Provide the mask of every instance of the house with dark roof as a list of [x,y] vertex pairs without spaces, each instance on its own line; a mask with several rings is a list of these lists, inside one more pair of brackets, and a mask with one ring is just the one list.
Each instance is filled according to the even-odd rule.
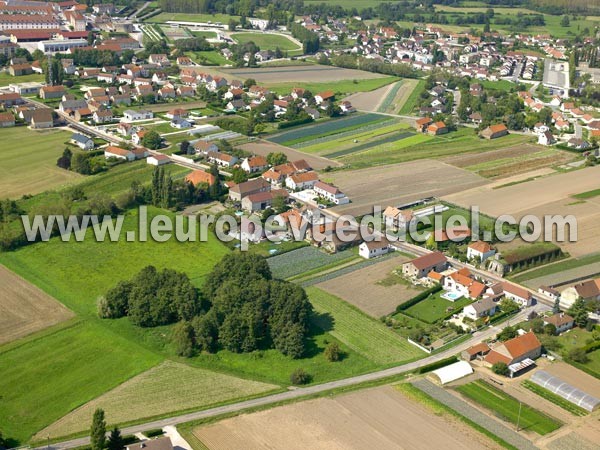
[[574,318],[566,313],[561,312],[548,317],[544,318],[544,325],[550,324],[554,325],[556,329],[556,333],[559,334],[569,330],[573,328],[575,324],[574,322]]
[[430,271],[441,272],[447,268],[448,262],[444,254],[436,251],[417,258],[403,264],[402,269],[403,275],[407,277],[417,278],[417,279],[425,277]]
[[73,143],[83,150],[92,150],[94,147],[94,141],[89,137],[79,133],[74,133],[71,137],[71,142]]
[[465,317],[469,318],[474,321],[479,319],[485,317],[491,316],[495,314],[497,309],[497,305],[494,301],[489,298],[484,298],[464,307],[463,310]]
[[31,128],[36,129],[49,128],[53,127],[53,119],[52,110],[48,108],[41,108],[33,111],[31,118],[31,122],[30,124]]
[[248,181],[241,183],[235,184],[229,188],[229,197],[232,201],[241,202],[244,197],[257,193],[265,192],[269,192],[271,189],[271,184],[262,178],[255,178]]

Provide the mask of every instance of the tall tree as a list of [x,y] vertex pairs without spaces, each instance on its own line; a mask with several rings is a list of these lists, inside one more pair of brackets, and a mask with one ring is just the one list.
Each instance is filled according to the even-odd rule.
[[105,448],[106,440],[106,429],[105,414],[103,409],[99,408],[95,410],[92,421],[90,432],[91,446],[91,450],[102,450]]
[[124,446],[124,441],[120,431],[116,426],[111,432],[108,439],[107,446],[107,450],[122,450]]

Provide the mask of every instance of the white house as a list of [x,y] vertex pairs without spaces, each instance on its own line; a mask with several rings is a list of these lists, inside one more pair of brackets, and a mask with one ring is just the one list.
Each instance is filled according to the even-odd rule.
[[94,147],[94,141],[89,137],[78,133],[74,133],[71,138],[71,141],[83,150],[92,150]]
[[311,188],[315,185],[318,180],[318,175],[312,171],[307,172],[294,174],[285,179],[285,183],[287,188],[294,190],[307,189]]
[[209,162],[217,164],[218,166],[229,167],[234,166],[237,162],[238,158],[232,155],[220,152],[208,152],[207,155]]
[[492,300],[488,298],[484,298],[473,303],[463,308],[463,312],[465,316],[470,319],[475,320],[482,318],[482,317],[491,316],[495,314],[497,307],[496,303]]
[[128,161],[132,161],[136,159],[135,155],[132,151],[113,146],[107,146],[104,151],[104,155],[106,159],[113,158],[122,159]]
[[384,239],[380,241],[374,241],[364,242],[360,244],[359,249],[359,255],[365,259],[369,259],[383,255],[389,252],[390,248],[389,244],[387,240]]
[[553,144],[556,143],[556,140],[550,131],[546,131],[544,132],[539,134],[538,139],[538,144],[548,146]]
[[249,173],[262,172],[268,168],[268,163],[266,159],[262,156],[252,156],[243,160],[240,167],[246,172]]
[[396,228],[401,230],[406,229],[411,220],[414,218],[413,212],[410,210],[401,210],[392,206],[388,206],[383,212],[383,216],[385,221],[386,227],[391,228]]
[[474,259],[483,262],[487,259],[495,255],[495,250],[491,247],[489,243],[482,241],[476,241],[468,245],[467,250],[467,259]]
[[326,183],[318,181],[314,184],[313,190],[321,197],[337,205],[340,205],[349,203],[348,197],[341,191],[336,187]]
[[567,314],[561,312],[549,317],[544,318],[544,325],[551,324],[555,326],[557,334],[559,334],[569,330],[574,327],[574,318]]
[[127,110],[123,112],[123,116],[125,120],[131,122],[131,121],[144,120],[152,119],[154,116],[153,117],[153,112],[145,110],[133,111],[135,110]]
[[530,292],[525,289],[515,285],[507,282],[502,282],[505,297],[514,301],[523,307],[531,306],[533,302],[533,298]]
[[147,158],[146,160],[147,164],[155,166],[159,166],[164,165],[170,163],[170,159],[167,155],[159,154],[155,154],[157,155],[152,155]]

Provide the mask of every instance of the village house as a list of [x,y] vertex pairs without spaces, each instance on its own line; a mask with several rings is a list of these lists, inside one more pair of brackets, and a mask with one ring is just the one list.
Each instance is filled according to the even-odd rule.
[[484,359],[484,361],[489,367],[498,362],[503,362],[508,365],[511,378],[520,371],[534,364],[533,360],[541,356],[542,345],[533,332],[529,332],[497,345],[490,351]]
[[56,86],[45,86],[40,89],[39,94],[40,98],[47,100],[52,99],[62,98],[66,91],[65,87],[61,85]]
[[288,177],[285,182],[286,187],[292,190],[300,190],[313,188],[315,184],[318,180],[318,176],[316,172],[309,171],[311,172],[296,173]]
[[0,128],[4,128],[11,127],[15,126],[15,118],[13,114],[9,112],[0,112]]
[[374,258],[386,254],[390,251],[390,247],[389,242],[385,239],[378,241],[372,241],[364,242],[359,245],[359,256],[368,259]]
[[134,127],[130,124],[126,122],[121,122],[117,125],[116,129],[118,133],[124,136],[130,136],[134,131]]
[[318,196],[336,205],[341,205],[349,203],[349,198],[338,188],[330,184],[318,181],[314,184],[313,189]]
[[189,114],[187,110],[180,108],[175,108],[175,109],[168,111],[165,116],[171,120],[176,119],[182,119],[187,118]]
[[104,155],[106,159],[114,158],[129,161],[133,161],[136,159],[136,155],[130,150],[129,150],[114,146],[109,146],[104,149]]
[[440,272],[444,271],[448,265],[447,259],[443,253],[436,251],[422,256],[403,264],[402,269],[403,275],[407,277],[417,278],[418,279],[426,277],[431,271]]
[[429,125],[433,123],[432,119],[429,117],[424,117],[422,118],[416,119],[415,124],[415,129],[420,132],[424,133],[427,132]]
[[556,333],[559,334],[569,330],[573,328],[575,324],[574,323],[574,318],[567,314],[562,312],[561,312],[548,317],[544,318],[544,325],[550,324],[554,325],[556,329]]
[[105,109],[101,109],[103,110],[98,110],[93,113],[93,119],[94,123],[99,124],[108,123],[112,122],[113,118],[113,115],[111,110]]
[[89,137],[79,133],[74,133],[71,137],[71,142],[73,143],[83,150],[92,150],[94,147],[94,141]]
[[494,124],[496,125],[491,125],[486,128],[480,132],[480,136],[484,137],[486,139],[495,139],[504,136],[508,134],[508,128],[503,124]]
[[547,146],[552,145],[556,143],[556,140],[552,134],[549,130],[547,130],[542,133],[539,134],[538,139],[538,144]]
[[445,123],[441,121],[439,121],[429,125],[427,128],[427,133],[430,135],[439,135],[447,133],[449,131]]
[[30,124],[31,128],[35,129],[52,128],[53,126],[53,110],[46,108],[43,108],[34,110],[31,116],[31,120]]
[[522,307],[527,307],[533,305],[533,297],[529,291],[516,285],[507,282],[503,282],[502,285],[504,292],[504,296],[509,299],[514,301]]
[[335,96],[334,92],[330,90],[316,94],[314,98],[317,105],[320,105],[327,101],[333,101]]
[[148,120],[154,118],[153,112],[145,110],[137,110],[139,111],[131,110],[125,110],[123,113],[123,117],[126,121],[130,122],[142,120]]
[[561,293],[561,302],[568,307],[572,306],[574,302],[580,298],[587,302],[598,300],[600,300],[600,278],[596,279],[583,281],[565,289]]
[[223,167],[233,167],[237,163],[238,159],[237,157],[229,154],[217,151],[215,152],[208,152],[206,156],[209,162],[216,164]]
[[482,262],[489,258],[494,256],[496,252],[491,246],[490,244],[484,241],[475,241],[468,245],[467,250],[467,259],[472,260],[476,260]]
[[262,156],[252,156],[243,160],[240,166],[244,171],[248,173],[252,173],[261,172],[268,168],[268,163],[266,159]]
[[264,192],[269,192],[271,189],[271,184],[262,178],[256,178],[251,180],[231,186],[229,190],[229,199],[235,202],[241,202],[243,198],[249,195]]
[[218,146],[213,142],[209,141],[199,140],[194,145],[194,149],[197,154],[202,154],[206,155],[210,153],[218,152],[219,150]]
[[410,222],[414,217],[412,210],[401,210],[392,206],[388,206],[383,212],[383,216],[385,221],[386,227],[391,229],[406,230]]
[[241,199],[241,204],[243,209],[250,212],[262,211],[272,206],[274,200],[279,197],[287,201],[288,195],[289,195],[287,191],[283,189],[274,190],[250,194]]
[[195,186],[197,186],[204,183],[210,186],[214,185],[217,180],[214,175],[203,170],[194,170],[186,176],[185,180],[191,183]]
[[479,319],[485,317],[493,316],[496,312],[497,308],[497,304],[492,300],[488,298],[484,298],[464,307],[463,312],[464,316],[474,321]]

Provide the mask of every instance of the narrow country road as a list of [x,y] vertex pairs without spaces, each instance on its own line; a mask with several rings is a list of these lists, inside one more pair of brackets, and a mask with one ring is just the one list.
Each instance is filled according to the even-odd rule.
[[[304,388],[298,388],[260,398],[240,402],[176,416],[169,418],[157,420],[134,426],[126,427],[121,430],[123,435],[130,435],[151,429],[162,428],[166,426],[174,426],[191,421],[213,417],[229,413],[235,413],[251,408],[273,404],[283,401],[298,399],[309,395],[322,393],[339,388],[353,386],[367,382],[380,380],[392,376],[413,371],[423,366],[442,360],[458,353],[483,340],[490,338],[500,331],[508,323],[516,323],[524,320],[530,311],[524,310],[506,321],[482,331],[474,333],[469,340],[447,350],[420,360],[375,372],[325,383]],[[39,450],[45,449],[69,449],[88,445],[90,441],[89,437],[85,437],[39,447]]]

